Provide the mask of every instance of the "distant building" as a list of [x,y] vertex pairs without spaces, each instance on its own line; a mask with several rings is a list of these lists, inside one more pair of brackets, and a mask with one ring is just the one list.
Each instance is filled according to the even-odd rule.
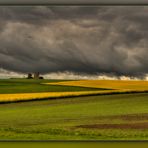
[[40,75],[39,71],[38,73],[37,71],[35,74],[34,72],[33,78],[35,79],[39,79]]

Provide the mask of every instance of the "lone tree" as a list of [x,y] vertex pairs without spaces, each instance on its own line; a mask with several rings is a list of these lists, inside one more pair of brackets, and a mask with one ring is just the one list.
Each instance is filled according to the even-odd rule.
[[33,78],[31,73],[28,73],[28,75],[27,79],[32,79]]

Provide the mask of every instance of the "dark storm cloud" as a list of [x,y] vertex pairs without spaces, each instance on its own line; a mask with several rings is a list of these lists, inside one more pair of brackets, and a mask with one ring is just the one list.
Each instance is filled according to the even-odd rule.
[[148,7],[136,6],[138,7],[123,7],[119,6],[113,7],[114,6],[98,7],[99,6],[91,7],[62,6],[60,7],[56,6],[48,7],[43,6],[31,7],[0,7],[0,68],[25,73],[38,71],[42,73],[65,71],[69,71],[77,73],[93,74],[98,73],[109,73],[119,75],[128,75],[132,76],[137,75],[142,75],[148,73],[148,32],[147,34],[148,26]]

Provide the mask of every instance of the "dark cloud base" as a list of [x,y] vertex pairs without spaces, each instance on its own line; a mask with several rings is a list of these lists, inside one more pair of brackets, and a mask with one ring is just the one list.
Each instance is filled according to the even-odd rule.
[[25,73],[38,71],[44,74],[52,72],[62,72],[67,71],[84,74],[91,74],[106,73],[121,76],[119,75],[137,76],[141,77],[148,73],[148,7],[140,6],[93,6],[87,7],[79,6],[54,6],[50,7],[46,6],[24,6],[18,7],[10,6],[0,7],[0,68],[17,72]]

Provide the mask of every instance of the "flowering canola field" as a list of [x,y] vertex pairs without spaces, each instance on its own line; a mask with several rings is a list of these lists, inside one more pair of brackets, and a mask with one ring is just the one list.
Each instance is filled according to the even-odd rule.
[[98,91],[83,91],[79,92],[47,92],[43,93],[45,92],[41,93],[43,92],[39,93],[27,93],[11,94],[0,94],[0,102],[11,102],[15,101],[14,102],[26,100],[26,101],[29,100],[37,100],[39,99],[54,98],[71,97],[74,96],[81,96],[85,95],[98,94]]
[[[148,81],[144,81],[140,80],[142,81],[134,80],[136,81],[128,80],[81,80],[77,81],[65,81],[63,82],[49,83],[53,85],[54,84],[58,85],[71,86],[79,86],[84,87],[99,88],[112,89],[116,89],[116,91],[123,90],[129,90],[144,91],[148,90]],[[48,82],[47,84],[49,84]]]
[[[48,99],[56,98],[71,97],[83,96],[94,95],[110,94],[123,93],[142,92],[148,92],[148,81],[129,81],[111,80],[80,80],[78,81],[68,81],[58,82],[48,83],[44,83],[44,85],[53,85],[60,86],[58,85],[65,86],[76,86],[83,87],[98,88],[98,91],[77,91],[71,92],[73,91],[61,92],[46,92],[28,93],[16,93],[4,94],[0,94],[0,103],[5,102],[14,102],[31,100]],[[99,90],[99,88],[104,88],[101,90]]]

